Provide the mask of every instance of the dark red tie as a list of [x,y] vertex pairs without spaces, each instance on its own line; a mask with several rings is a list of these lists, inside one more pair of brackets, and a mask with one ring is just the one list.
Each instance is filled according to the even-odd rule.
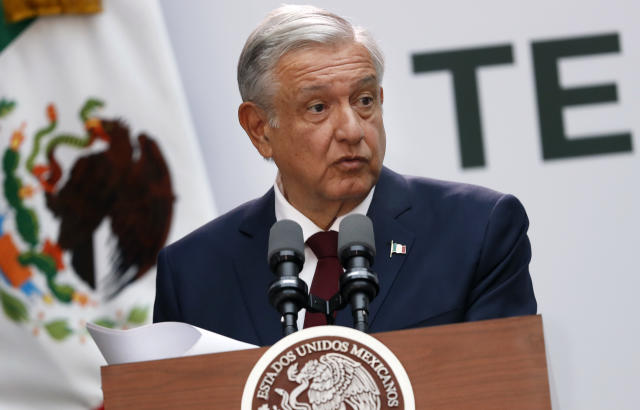
[[[328,300],[338,291],[340,275],[344,272],[337,256],[337,250],[338,232],[334,231],[329,231],[325,232],[319,232],[311,236],[305,243],[312,249],[318,260],[310,291],[311,293],[323,299]],[[327,324],[325,315],[321,313],[312,313],[306,312],[303,328],[305,328]]]

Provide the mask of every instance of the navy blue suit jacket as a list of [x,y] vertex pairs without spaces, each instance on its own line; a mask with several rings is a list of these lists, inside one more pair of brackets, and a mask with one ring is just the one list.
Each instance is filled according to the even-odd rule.
[[[368,213],[373,222],[377,254],[373,266],[380,280],[380,292],[370,305],[370,331],[374,332],[536,313],[536,304],[528,267],[531,255],[530,244],[527,236],[528,220],[521,203],[513,196],[470,185],[403,176],[383,167]],[[158,258],[157,290],[154,311],[154,321],[181,321],[253,344],[271,345],[282,337],[279,315],[267,300],[266,289],[274,277],[267,264],[268,229],[275,223],[274,193],[272,188],[262,197],[247,203],[212,221],[161,251]],[[353,325],[349,308],[337,314],[336,324],[346,326]],[[406,254],[389,256],[391,240],[407,246]]]

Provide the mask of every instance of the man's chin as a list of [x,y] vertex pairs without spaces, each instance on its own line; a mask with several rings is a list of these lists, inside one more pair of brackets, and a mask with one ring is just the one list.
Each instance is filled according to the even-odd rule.
[[374,185],[374,181],[357,181],[350,184],[345,184],[340,186],[333,192],[329,195],[332,199],[336,200],[349,201],[357,201],[359,202],[365,199]]

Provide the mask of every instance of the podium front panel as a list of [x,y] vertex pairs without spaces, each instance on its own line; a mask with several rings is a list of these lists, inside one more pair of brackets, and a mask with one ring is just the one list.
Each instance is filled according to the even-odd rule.
[[[541,316],[537,315],[439,326],[373,334],[393,352],[403,365],[412,383],[417,409],[551,409]],[[108,366],[102,367],[102,383],[106,410],[130,409],[239,409],[245,383],[254,365],[265,351],[267,347],[240,351]]]

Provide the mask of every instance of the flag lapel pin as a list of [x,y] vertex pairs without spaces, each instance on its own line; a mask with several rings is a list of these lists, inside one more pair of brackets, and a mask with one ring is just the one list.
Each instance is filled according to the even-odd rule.
[[401,245],[403,244],[395,243],[392,239],[390,249],[390,258],[391,258],[393,254],[406,254],[406,245]]

